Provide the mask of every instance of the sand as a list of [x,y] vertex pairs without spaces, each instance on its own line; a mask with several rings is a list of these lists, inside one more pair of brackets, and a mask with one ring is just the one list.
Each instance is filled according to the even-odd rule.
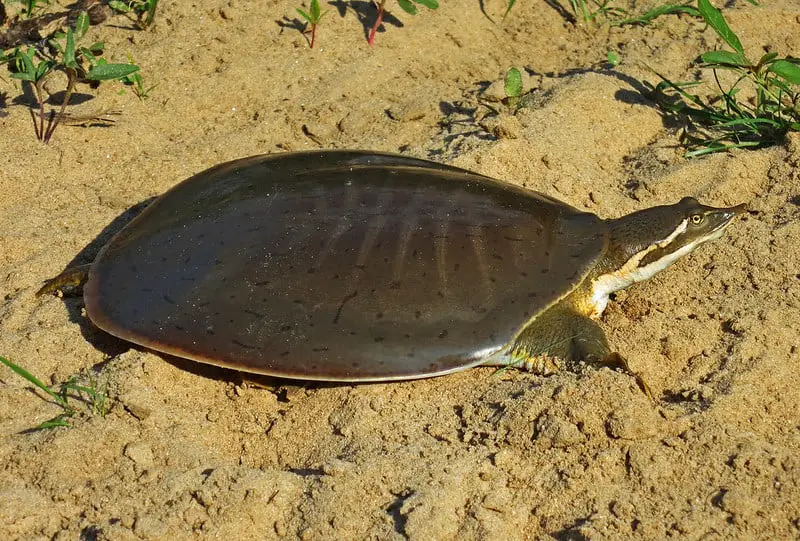
[[[3,151],[0,161],[0,353],[54,385],[76,376],[108,390],[110,409],[104,417],[79,406],[69,428],[29,431],[61,410],[8,369],[0,369],[0,533],[3,539],[480,539],[787,539],[800,537],[800,187],[800,137],[768,149],[725,153],[697,160],[684,159],[675,122],[662,116],[645,90],[657,82],[644,63],[679,81],[696,77],[695,56],[720,44],[713,32],[689,17],[664,17],[647,27],[584,29],[542,1],[519,2],[502,23],[503,1],[444,2],[439,10],[410,17],[389,1],[393,13],[371,48],[365,36],[375,12],[367,2],[333,2],[312,50],[294,25],[296,1],[201,0],[163,3],[150,30],[134,32],[122,17],[90,30],[90,40],[103,40],[113,62],[132,54],[152,91],[144,102],[117,83],[104,84],[74,108],[74,112],[122,111],[113,127],[60,127],[49,146],[35,141],[27,104],[14,80],[0,76],[0,90],[10,96],[0,115]],[[543,192],[608,218],[691,195],[716,206],[748,203],[750,210],[720,238],[656,277],[617,295],[601,321],[612,343],[647,380],[656,398],[650,402],[628,375],[605,368],[543,376],[482,368],[429,380],[371,385],[325,385],[276,380],[248,381],[235,372],[156,355],[105,335],[81,315],[82,298],[34,297],[38,286],[70,264],[88,262],[137,206],[208,166],[247,155],[316,148],[356,148],[400,152],[465,167]],[[724,12],[751,55],[800,52],[800,7],[795,0],[765,0],[759,8],[740,0]],[[514,115],[493,100],[508,67],[525,68],[532,103]],[[614,69],[605,62],[609,49],[618,52],[623,62]]]

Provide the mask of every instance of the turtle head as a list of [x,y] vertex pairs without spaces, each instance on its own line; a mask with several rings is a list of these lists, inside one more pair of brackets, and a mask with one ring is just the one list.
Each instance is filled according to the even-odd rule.
[[716,208],[703,205],[690,196],[673,205],[658,206],[636,212],[608,222],[610,226],[610,237],[609,246],[605,256],[598,266],[599,273],[592,283],[592,299],[597,316],[604,309],[609,294],[635,283],[649,278],[691,252],[698,246],[707,241],[719,238],[735,216],[745,212],[745,204],[727,208]]

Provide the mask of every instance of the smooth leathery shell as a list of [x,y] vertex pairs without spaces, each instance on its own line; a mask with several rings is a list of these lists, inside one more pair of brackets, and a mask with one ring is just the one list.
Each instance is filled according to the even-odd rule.
[[528,320],[577,285],[604,251],[608,229],[598,218],[537,193],[522,190],[476,174],[427,161],[386,154],[344,151],[324,151],[261,156],[227,163],[194,176],[164,194],[112,239],[94,263],[84,292],[88,314],[94,323],[111,334],[162,352],[250,372],[309,379],[356,381],[414,378],[443,373],[480,363],[486,356],[508,345]]

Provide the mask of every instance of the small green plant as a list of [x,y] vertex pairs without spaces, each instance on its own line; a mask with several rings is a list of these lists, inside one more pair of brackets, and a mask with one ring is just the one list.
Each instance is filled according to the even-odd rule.
[[[81,12],[76,19],[74,28],[67,28],[66,32],[58,32],[48,41],[49,49],[33,47],[23,50],[17,47],[12,58],[16,68],[11,77],[32,83],[35,92],[39,110],[38,120],[34,115],[34,127],[37,138],[45,143],[49,142],[57,126],[62,119],[76,84],[79,80],[98,81],[121,79],[139,70],[138,66],[127,64],[110,64],[97,56],[103,52],[103,42],[97,42],[87,47],[75,45],[85,34],[89,26],[89,18],[86,12]],[[67,87],[59,111],[46,114],[43,84],[52,71],[62,71],[67,77]],[[51,55],[50,50],[56,52]]]
[[112,0],[107,4],[116,12],[128,15],[133,15],[136,19],[134,22],[139,29],[143,29],[149,27],[152,23],[154,19],[156,9],[158,4],[158,0],[130,0],[126,2],[121,0]]
[[35,429],[44,429],[63,426],[70,426],[68,420],[79,412],[69,401],[70,398],[75,398],[89,405],[93,414],[98,414],[103,417],[110,411],[106,393],[97,389],[96,382],[91,379],[88,386],[78,385],[76,376],[71,378],[59,386],[57,391],[46,385],[32,374],[20,366],[1,356],[0,363],[1,363],[45,393],[62,409],[62,413],[38,425]]
[[[414,4],[419,4],[430,9],[436,10],[439,7],[438,0],[397,0],[400,7],[407,13],[411,15],[416,15],[418,12],[418,7]],[[378,14],[375,22],[368,35],[368,44],[373,45],[375,40],[375,36],[379,27],[382,24],[386,0],[380,0],[378,4]]]
[[302,18],[310,25],[310,30],[311,36],[309,42],[309,46],[313,49],[315,42],[316,33],[317,27],[323,17],[328,11],[321,12],[319,2],[318,0],[311,0],[308,13],[307,12],[297,7],[297,11]]
[[598,24],[604,21],[624,16],[627,12],[623,9],[615,6],[611,4],[611,0],[569,0],[570,7],[575,17],[576,21],[580,21],[587,25]]
[[[139,99],[143,101],[148,98],[151,92],[158,84],[154,84],[149,86],[145,86],[143,78],[139,70],[135,71],[135,72],[125,76],[120,79],[124,84],[133,86],[133,92]],[[133,66],[136,66],[135,62],[131,55],[128,55],[128,63]]]
[[[780,143],[788,131],[800,131],[800,59],[789,57],[781,58],[774,52],[766,53],[755,63],[747,58],[739,38],[728,25],[721,12],[712,6],[708,0],[698,0],[698,10],[706,22],[732,50],[715,50],[700,55],[701,67],[712,71],[718,93],[706,99],[690,93],[688,89],[701,85],[700,81],[674,82],[652,70],[662,81],[655,89],[662,109],[670,113],[680,115],[688,120],[689,126],[683,138],[689,149],[685,156],[693,157],[734,148],[757,148]],[[734,72],[734,82],[728,86],[721,84],[719,70]]]
[[522,94],[523,89],[521,72],[517,68],[511,67],[506,73],[504,81],[504,89],[506,96],[506,100],[509,106],[515,109]]

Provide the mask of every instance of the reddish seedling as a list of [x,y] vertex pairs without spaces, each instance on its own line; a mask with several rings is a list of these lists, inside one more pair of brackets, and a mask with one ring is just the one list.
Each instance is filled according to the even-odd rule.
[[[436,9],[439,7],[438,0],[397,0],[400,7],[407,13],[411,15],[415,15],[419,12],[415,3],[426,7],[430,9]],[[380,0],[377,4],[378,12],[376,20],[368,35],[368,43],[373,46],[376,34],[383,21],[384,9],[386,0]]]

